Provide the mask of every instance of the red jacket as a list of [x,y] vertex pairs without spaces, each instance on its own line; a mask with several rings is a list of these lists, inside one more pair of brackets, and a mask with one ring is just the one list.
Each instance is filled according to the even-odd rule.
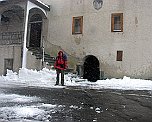
[[64,55],[62,51],[59,51],[58,56],[56,58],[55,64],[54,65],[55,69],[63,70],[67,69],[67,60],[64,59],[63,55]]

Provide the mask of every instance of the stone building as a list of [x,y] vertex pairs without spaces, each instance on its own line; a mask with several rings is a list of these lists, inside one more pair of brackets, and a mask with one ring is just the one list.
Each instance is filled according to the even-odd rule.
[[9,69],[10,69],[17,72],[21,67],[27,68],[38,69],[38,70],[42,68],[42,64],[44,63],[44,58],[42,63],[42,52],[44,55],[44,48],[43,41],[46,36],[47,32],[47,21],[48,21],[47,17],[47,13],[50,9],[50,7],[40,1],[34,0],[1,0],[0,3],[0,55],[0,73],[1,75],[6,74],[8,68]]
[[151,10],[152,2],[151,0],[40,0],[1,0],[0,5],[0,13],[1,17],[0,30],[0,66],[1,64],[0,74],[5,74],[7,68],[17,71],[21,67],[36,69],[40,69],[44,66],[50,67],[46,64],[53,62],[54,58],[59,50],[63,50],[68,55],[69,63],[69,68],[77,71],[79,75],[90,80],[95,81],[102,78],[122,78],[123,76],[127,76],[135,78],[151,79],[152,69],[152,58],[151,43],[152,36],[151,32],[152,28],[152,14]]

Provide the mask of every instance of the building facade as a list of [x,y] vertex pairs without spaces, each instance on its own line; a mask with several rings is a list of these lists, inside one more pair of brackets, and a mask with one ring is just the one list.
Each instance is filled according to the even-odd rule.
[[34,53],[37,52],[41,53],[43,49],[42,47],[44,47],[42,39],[45,39],[43,38],[47,33],[46,29],[47,27],[47,12],[50,9],[48,5],[46,5],[39,1],[35,0],[11,0],[13,1],[7,0],[1,0],[0,3],[0,55],[0,66],[1,64],[0,70],[0,74],[2,75],[6,75],[7,69],[14,70],[12,71],[18,72],[20,67],[21,68],[27,68],[38,69],[38,70],[42,68],[42,59],[40,54],[38,58]]
[[[1,30],[1,34],[9,32],[18,32],[22,38],[22,42],[19,41],[21,39],[14,39],[13,42],[17,41],[20,43],[14,46],[1,44],[1,74],[6,71],[7,63],[12,62],[13,58],[13,67],[14,71],[19,69],[19,67],[34,68],[38,69],[42,68],[42,63],[45,59],[37,59],[36,56],[31,54],[32,51],[31,47],[39,47],[43,53],[49,54],[53,58],[59,50],[63,50],[68,55],[69,63],[69,67],[77,71],[79,75],[92,81],[103,78],[121,78],[124,76],[135,78],[151,79],[152,73],[152,49],[151,51],[152,37],[151,31],[152,23],[151,9],[152,2],[149,0],[41,0],[42,2],[35,0],[30,0],[29,2],[37,6],[29,10],[28,21],[26,26],[26,20],[28,1],[22,0],[15,0],[19,3],[9,3],[14,5],[19,4],[23,13],[18,12],[18,16],[21,16],[21,22],[16,22],[17,24],[12,27],[14,25],[1,24],[1,26],[5,26]],[[6,7],[0,7],[1,15],[6,11]],[[15,31],[10,29],[15,28]],[[26,27],[28,31],[26,32]]]

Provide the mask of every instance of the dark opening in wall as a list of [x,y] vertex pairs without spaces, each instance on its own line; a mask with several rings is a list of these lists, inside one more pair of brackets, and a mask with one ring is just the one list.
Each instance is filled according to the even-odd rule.
[[40,47],[41,45],[41,40],[42,26],[42,19],[41,15],[37,14],[33,15],[30,19],[29,26],[30,32],[29,43],[29,47]]
[[123,55],[123,51],[117,51],[117,59],[115,60],[119,61],[122,61]]
[[90,56],[87,56],[84,62],[84,68],[83,77],[84,79],[88,79],[90,81],[94,82],[100,79],[100,74],[99,63],[98,59],[94,56],[92,55],[88,55]]

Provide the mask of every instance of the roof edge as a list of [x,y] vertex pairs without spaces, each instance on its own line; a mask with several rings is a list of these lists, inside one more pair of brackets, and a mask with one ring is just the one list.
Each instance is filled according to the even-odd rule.
[[35,4],[48,11],[50,11],[50,5],[48,5],[39,0],[28,0]]

